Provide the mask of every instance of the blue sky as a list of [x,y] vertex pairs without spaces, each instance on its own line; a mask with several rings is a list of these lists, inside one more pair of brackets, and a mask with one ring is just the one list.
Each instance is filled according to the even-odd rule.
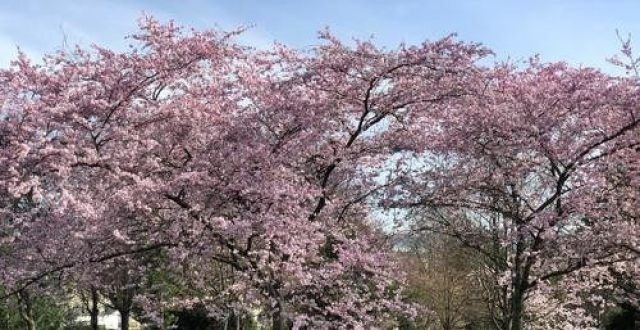
[[605,59],[617,52],[619,45],[615,33],[616,29],[640,39],[640,1],[575,0],[501,1],[496,0],[422,1],[331,0],[327,1],[250,1],[246,0],[226,1],[187,0],[179,1],[76,1],[66,0],[16,1],[0,0],[0,66],[6,66],[19,46],[31,56],[39,57],[45,52],[61,47],[65,36],[68,44],[86,44],[95,43],[121,49],[126,47],[125,35],[135,31],[135,20],[144,11],[165,20],[171,18],[182,24],[199,28],[218,27],[230,29],[240,25],[253,25],[251,29],[241,37],[241,42],[258,47],[268,47],[274,40],[296,47],[308,47],[317,43],[316,32],[327,26],[340,37],[374,38],[379,44],[392,48],[401,42],[416,43],[428,39],[432,40],[456,31],[462,40],[481,42],[493,49],[500,58],[524,59],[539,52],[544,60],[564,60],[577,65],[595,66],[608,71],[612,69]]

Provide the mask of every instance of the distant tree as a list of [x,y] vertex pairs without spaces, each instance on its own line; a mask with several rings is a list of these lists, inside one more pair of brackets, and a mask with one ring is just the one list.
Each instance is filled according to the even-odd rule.
[[426,233],[422,233],[411,239],[406,254],[406,263],[408,268],[407,283],[408,288],[406,292],[410,300],[415,302],[425,307],[426,311],[417,318],[417,328],[432,326],[443,330],[466,329],[481,329],[482,324],[491,321],[487,312],[488,303],[483,296],[479,278],[483,265],[481,256],[474,255],[475,251],[467,250],[455,240],[449,237]]

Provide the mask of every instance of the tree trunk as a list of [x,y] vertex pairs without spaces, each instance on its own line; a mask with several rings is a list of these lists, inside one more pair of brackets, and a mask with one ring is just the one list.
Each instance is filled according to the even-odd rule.
[[286,327],[286,322],[284,317],[278,312],[277,314],[273,316],[272,325],[272,330],[288,330]]
[[225,318],[224,326],[224,330],[228,330],[232,329],[239,330],[241,329],[241,325],[242,319],[241,314],[231,311],[229,315]]
[[128,330],[129,328],[129,322],[130,310],[128,309],[124,310],[121,310],[119,311],[120,315],[120,329],[123,330]]
[[33,317],[28,317],[30,318],[26,319],[25,320],[27,326],[27,330],[36,330],[36,325],[34,320]]
[[33,316],[32,303],[30,296],[26,290],[23,290],[18,293],[19,305],[19,312],[21,317],[25,323],[27,330],[36,330],[36,324]]
[[281,330],[281,324],[280,320],[279,313],[275,313],[272,317],[272,323],[271,330]]
[[524,309],[523,308],[524,303],[523,298],[524,298],[524,294],[522,289],[518,287],[515,288],[512,298],[511,322],[511,330],[522,330],[522,318]]
[[277,306],[276,307],[277,309],[273,316],[272,323],[272,330],[289,330],[290,328],[286,312],[284,309],[283,303],[279,302]]
[[518,237],[514,261],[515,267],[514,271],[515,275],[513,283],[513,293],[511,299],[511,330],[522,330],[522,320],[524,309],[524,298],[528,283],[528,274],[531,264],[528,258],[523,256],[526,246],[526,240],[524,237],[523,231],[518,220],[516,220],[516,224],[518,225],[517,232]]
[[94,286],[91,289],[91,296],[90,317],[90,325],[92,330],[98,330],[99,305],[98,307],[99,298],[97,290]]

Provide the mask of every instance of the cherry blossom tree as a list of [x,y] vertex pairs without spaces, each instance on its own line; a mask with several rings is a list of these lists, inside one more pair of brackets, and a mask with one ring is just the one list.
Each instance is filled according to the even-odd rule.
[[[232,39],[239,32],[187,31],[171,22],[164,25],[149,17],[142,19],[130,51],[120,53],[98,46],[50,55],[37,65],[21,54],[9,69],[0,70],[0,206],[2,236],[0,266],[3,285],[11,296],[53,277],[90,282],[115,262],[135,265],[134,273],[145,274],[153,267],[171,270],[177,280],[198,294],[171,297],[141,296],[147,307],[204,304],[213,315],[228,310],[261,310],[277,329],[294,328],[375,327],[395,313],[411,313],[412,307],[400,301],[399,288],[403,278],[394,267],[390,244],[372,224],[372,196],[401,176],[393,174],[385,184],[378,177],[387,173],[391,150],[402,144],[399,139],[418,138],[430,114],[460,103],[468,93],[476,93],[481,75],[474,61],[490,53],[479,45],[457,42],[453,37],[395,50],[381,49],[366,41],[356,41],[354,46],[345,45],[325,31],[321,36],[324,43],[306,54],[279,45],[264,53],[236,45]],[[234,283],[221,291],[210,287],[214,265],[227,264],[234,273]]]
[[[416,229],[434,231],[458,238],[462,243],[484,255],[490,270],[495,275],[502,316],[497,323],[502,329],[521,329],[526,305],[533,292],[551,281],[581,269],[628,261],[637,266],[637,255],[629,257],[618,243],[620,239],[604,234],[607,229],[626,225],[615,216],[617,206],[606,199],[607,191],[621,191],[612,187],[608,175],[613,164],[637,165],[640,121],[637,79],[612,77],[590,68],[573,68],[563,63],[542,63],[534,58],[524,70],[503,64],[487,71],[486,89],[461,107],[451,107],[432,114],[431,120],[423,126],[425,138],[416,162],[422,162],[402,187],[393,187],[388,205],[412,206],[417,215]],[[617,234],[635,240],[634,235]],[[627,244],[635,249],[637,242]]]

